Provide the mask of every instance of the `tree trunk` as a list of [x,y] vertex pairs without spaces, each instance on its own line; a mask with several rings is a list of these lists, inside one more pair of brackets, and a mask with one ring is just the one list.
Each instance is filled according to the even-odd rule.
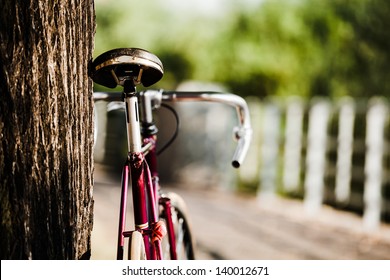
[[1,219],[0,234],[0,259],[78,259],[89,258],[91,249],[91,233],[93,221],[93,115],[92,82],[88,76],[88,64],[92,56],[95,21],[93,0],[68,0],[54,1],[32,0],[0,0],[0,142],[0,215]]

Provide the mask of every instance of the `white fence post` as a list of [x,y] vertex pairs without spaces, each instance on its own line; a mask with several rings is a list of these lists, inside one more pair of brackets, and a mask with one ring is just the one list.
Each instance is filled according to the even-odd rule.
[[290,192],[297,191],[300,184],[301,161],[302,147],[302,133],[303,125],[304,107],[303,102],[299,97],[294,97],[294,98],[287,100],[286,115],[285,140],[284,148],[283,169],[283,186],[286,191]]
[[383,179],[383,166],[382,161],[384,153],[384,131],[388,115],[388,109],[384,102],[376,100],[369,108],[367,112],[366,148],[365,173],[364,202],[365,203],[363,219],[363,225],[366,230],[374,230],[379,226],[380,220],[382,200],[381,192]]
[[323,201],[324,183],[324,179],[326,159],[327,135],[327,129],[330,110],[330,106],[328,102],[324,101],[319,101],[314,103],[309,112],[309,121],[307,145],[306,166],[306,175],[304,185],[305,190],[304,205],[307,212],[311,215],[319,211]]
[[262,127],[263,127],[262,136],[261,156],[262,160],[261,162],[260,177],[260,186],[259,190],[258,197],[262,200],[269,198],[276,195],[276,184],[278,165],[279,155],[280,121],[280,111],[279,107],[275,104],[271,103],[264,104]]
[[355,114],[355,106],[354,101],[350,98],[346,98],[341,101],[339,112],[337,151],[336,176],[335,189],[335,197],[337,202],[346,203],[349,201],[351,192],[352,162],[353,146],[353,141]]

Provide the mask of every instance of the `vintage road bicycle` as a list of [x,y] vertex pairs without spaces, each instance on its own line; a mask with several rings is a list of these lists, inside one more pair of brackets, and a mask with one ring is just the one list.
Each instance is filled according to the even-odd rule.
[[[237,108],[238,125],[234,130],[234,137],[237,141],[237,145],[232,161],[233,167],[238,168],[243,161],[248,150],[252,133],[248,107],[244,99],[234,94],[210,92],[187,92],[156,90],[137,91],[136,86],[141,85],[148,87],[158,82],[163,76],[163,65],[157,56],[145,50],[137,48],[122,48],[108,51],[100,55],[92,62],[91,73],[94,82],[109,88],[123,86],[123,92],[94,92],[94,101],[120,102],[124,105],[126,121],[128,152],[122,172],[121,193],[118,234],[117,259],[123,259],[127,255],[131,260],[195,259],[192,231],[188,219],[188,215],[184,200],[178,195],[174,193],[165,193],[159,183],[157,157],[173,142],[178,130],[179,116],[170,104],[177,101],[209,101],[223,103]],[[176,130],[171,139],[161,148],[157,151],[157,139],[158,129],[153,118],[153,111],[163,106],[167,108],[174,114],[177,123]],[[135,228],[130,230],[126,228],[127,195],[130,187],[132,191],[132,202]]]

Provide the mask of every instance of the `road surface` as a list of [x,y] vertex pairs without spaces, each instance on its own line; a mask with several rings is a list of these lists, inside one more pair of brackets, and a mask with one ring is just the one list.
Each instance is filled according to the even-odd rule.
[[[363,231],[361,218],[353,214],[334,210],[329,207],[324,207],[316,216],[310,216],[305,213],[302,203],[298,201],[275,198],[264,199],[260,201],[252,197],[241,197],[225,191],[201,189],[182,189],[171,187],[169,191],[175,191],[183,197],[188,205],[196,243],[196,257],[203,260],[212,259],[228,260],[251,259],[286,260],[335,259],[390,259],[390,225],[384,225],[374,232],[368,233]],[[115,259],[120,187],[118,181],[99,175],[95,175],[95,185],[94,189],[95,207],[94,229],[92,233],[92,259]]]

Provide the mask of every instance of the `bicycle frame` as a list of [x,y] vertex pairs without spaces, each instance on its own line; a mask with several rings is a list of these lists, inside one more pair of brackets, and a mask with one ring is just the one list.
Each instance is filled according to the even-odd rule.
[[[155,241],[155,250],[149,246],[149,239],[151,239],[155,229],[153,227],[158,221],[158,215],[156,202],[158,198],[158,189],[159,189],[157,176],[153,180],[149,169],[148,164],[144,157],[143,153],[130,153],[128,158],[123,168],[122,177],[122,183],[121,200],[118,235],[118,240],[117,259],[123,259],[124,238],[130,236],[131,231],[125,231],[126,209],[127,201],[128,179],[130,174],[131,181],[133,200],[135,230],[139,231],[144,235],[146,255],[148,259],[162,259],[160,240]],[[148,156],[153,157],[154,155],[155,145],[153,144]]]
[[[122,184],[118,234],[117,259],[123,259],[125,237],[129,237],[133,231],[126,231],[126,223],[127,195],[130,174],[132,190],[135,230],[141,231],[143,235],[147,259],[162,259],[161,239],[165,231],[158,222],[158,206],[159,198],[158,193],[159,189],[157,168],[156,149],[156,130],[151,130],[147,133],[143,133],[143,139],[141,139],[141,128],[138,108],[138,97],[134,87],[134,91],[124,92],[124,100],[126,107],[125,113],[126,115],[128,142],[128,156],[123,168],[122,175]],[[165,208],[169,206],[168,201],[161,205]],[[167,221],[168,227],[172,221]],[[175,236],[169,236],[170,240]],[[145,124],[150,126],[153,124]]]
[[[128,145],[128,155],[122,171],[122,183],[118,235],[117,259],[123,259],[125,242],[125,238],[130,237],[133,231],[139,231],[143,236],[145,247],[146,259],[158,260],[162,258],[161,238],[167,233],[170,246],[170,259],[177,259],[175,233],[171,213],[171,203],[169,198],[161,197],[158,175],[156,146],[157,138],[157,129],[153,123],[152,110],[160,107],[162,101],[168,102],[177,101],[210,101],[224,103],[236,108],[239,125],[234,131],[234,135],[238,143],[232,162],[233,167],[239,168],[249,147],[251,132],[249,113],[246,103],[242,98],[232,94],[209,92],[175,92],[150,90],[136,93],[135,87],[124,87],[124,94],[116,93],[94,93],[95,100],[116,101],[120,100],[124,101],[127,127]],[[131,231],[126,231],[126,215],[129,178],[131,178],[135,229]],[[163,208],[165,215],[166,228],[159,221],[159,207]]]

